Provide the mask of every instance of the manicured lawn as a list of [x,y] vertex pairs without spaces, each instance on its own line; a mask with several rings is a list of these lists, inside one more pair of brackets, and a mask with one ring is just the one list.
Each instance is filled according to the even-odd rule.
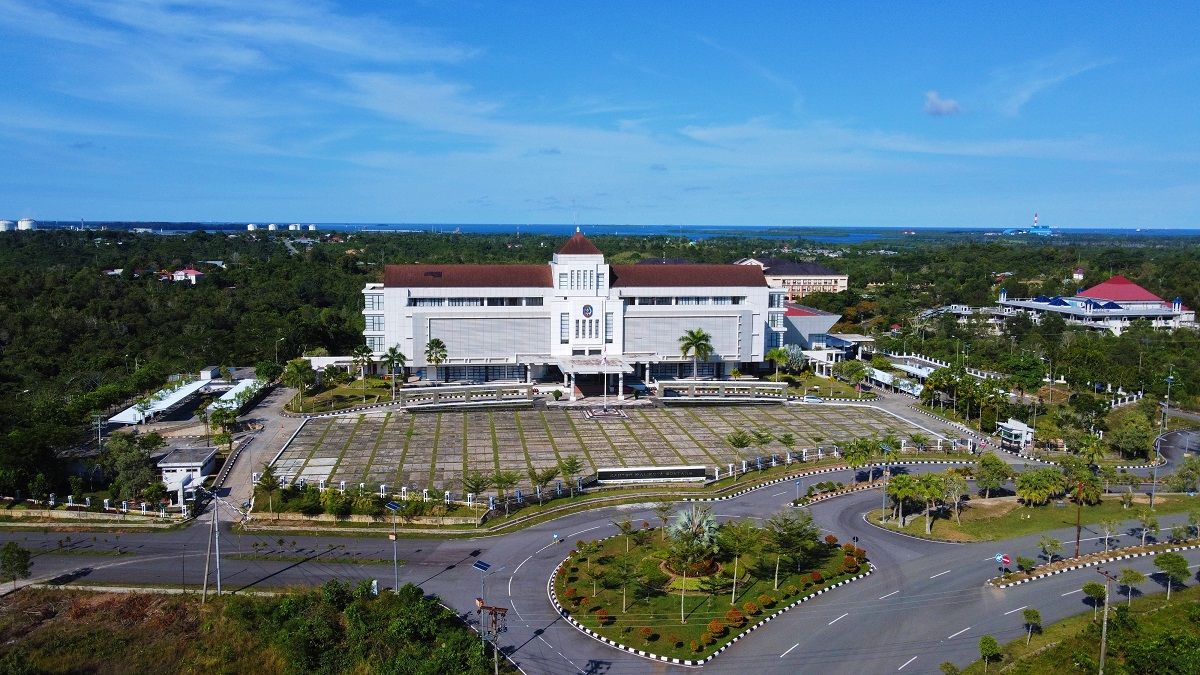
[[[661,540],[661,530],[653,529],[639,535],[644,543],[633,543],[631,554],[637,562],[634,578],[651,582],[630,581],[625,589],[626,605],[623,611],[621,581],[607,570],[626,549],[625,537],[619,536],[603,541],[601,551],[593,556],[590,573],[587,560],[575,555],[563,566],[553,585],[561,603],[578,622],[617,642],[660,655],[684,659],[702,659],[763,616],[795,600],[855,574],[842,572],[844,553],[839,547],[819,544],[812,564],[802,572],[789,571],[786,559],[780,569],[779,590],[774,589],[774,555],[744,556],[739,560],[736,610],[743,619],[731,615],[731,586],[716,581],[721,575],[687,579],[682,608],[686,623],[681,622],[681,595],[684,578],[664,572],[667,544]],[[709,644],[703,645],[703,636],[715,626],[720,626],[720,634]],[[732,577],[733,561],[721,562],[722,573]],[[811,573],[815,568],[820,574],[821,581],[814,584]]]
[[[961,525],[955,523],[952,511],[935,517],[931,535],[924,535],[925,520],[919,511],[903,529],[898,528],[894,520],[880,524],[878,508],[870,514],[871,521],[888,528],[919,536],[925,536],[948,541],[990,541],[1012,538],[1075,525],[1075,503],[1068,501],[1062,509],[1052,504],[1039,507],[1022,507],[1014,497],[971,500],[961,511]],[[1148,506],[1148,497],[1140,494],[1135,496],[1134,506],[1128,509],[1123,508],[1118,495],[1106,495],[1098,505],[1083,507],[1081,514],[1082,524],[1095,524],[1107,519],[1125,520],[1134,519],[1138,510]],[[1200,509],[1200,497],[1189,497],[1182,495],[1159,495],[1156,499],[1155,513],[1159,515]],[[911,513],[905,512],[906,520]]]
[[[1178,668],[1170,672],[1193,672],[1186,663],[1195,666],[1200,658],[1197,647],[1200,643],[1200,585],[1193,584],[1187,589],[1176,587],[1168,604],[1164,592],[1142,598],[1136,596],[1127,614],[1131,622],[1122,620],[1113,609],[1125,607],[1124,596],[1119,594],[1115,583],[1110,590],[1109,645],[1107,668],[1110,672],[1149,672],[1127,662],[1122,647],[1136,643],[1143,646],[1157,645],[1163,659]],[[1088,611],[1044,627],[1040,633],[1035,630],[1027,646],[1022,614],[1012,614],[1012,627],[1023,631],[1020,637],[1002,647],[1002,659],[989,664],[987,672],[1020,675],[1069,672],[1096,672],[1099,660],[1101,626],[1099,618],[1093,619],[1093,611]],[[963,670],[962,674],[979,675],[985,671],[981,660]],[[1187,636],[1189,644],[1182,644],[1180,636]],[[1154,583],[1148,581],[1141,585],[1148,588]],[[1068,670],[1065,664],[1074,664],[1076,668]],[[1143,667],[1151,664],[1139,662]]]
[[[329,388],[304,398],[303,413],[322,412],[348,408],[364,404],[363,384],[360,379],[350,383]],[[391,386],[389,381],[368,377],[365,400],[367,405],[391,400]],[[300,413],[299,399],[288,403],[287,410]],[[397,392],[400,386],[397,382]]]

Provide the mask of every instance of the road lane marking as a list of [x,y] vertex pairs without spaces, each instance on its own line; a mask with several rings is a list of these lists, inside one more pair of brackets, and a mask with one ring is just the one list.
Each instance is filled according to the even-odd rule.
[[940,573],[931,576],[930,579],[936,578],[943,575],[951,572],[951,570],[947,570]]
[[791,647],[782,654],[781,653],[780,658],[784,657],[793,650],[799,646],[799,643],[797,643]]
[[572,537],[579,534],[602,528],[604,525],[596,526],[582,530],[566,535],[566,538]]
[[1008,615],[1024,609],[1028,607],[1027,605],[1009,611],[1004,613],[1004,615]]
[[917,656],[914,656],[904,663],[905,664],[900,665],[897,671],[903,670],[906,666],[910,664],[915,660],[917,659]]
[[952,639],[968,631],[971,627],[969,625],[968,627],[961,630],[947,637],[946,639]]
[[849,615],[846,613],[831,621],[826,625],[831,625],[835,623],[845,617]]
[[771,495],[771,497],[775,497],[782,496],[788,494],[787,490],[786,491]]
[[897,590],[883,596],[882,596],[877,599],[881,600],[896,594],[900,591],[898,590]]
[[1059,597],[1064,597],[1071,594],[1078,593],[1082,592],[1082,588],[1078,589],[1061,594],[1061,596]]

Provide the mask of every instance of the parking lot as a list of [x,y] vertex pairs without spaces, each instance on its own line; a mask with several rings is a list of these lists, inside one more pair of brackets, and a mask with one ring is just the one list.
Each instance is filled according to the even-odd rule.
[[691,465],[722,466],[743,458],[785,450],[776,439],[761,448],[752,445],[739,453],[724,441],[733,430],[765,430],[774,435],[793,433],[796,449],[840,444],[856,437],[894,433],[903,438],[919,430],[896,418],[872,408],[823,405],[766,406],[652,407],[627,409],[627,419],[588,419],[581,409],[483,410],[415,413],[395,412],[309,420],[283,452],[274,466],[277,475],[288,480],[355,484],[362,481],[376,490],[380,484],[461,491],[460,477],[467,471],[493,472],[500,469],[517,471],[527,488],[529,470],[555,466],[563,458],[574,454],[583,461],[586,473],[609,467]]

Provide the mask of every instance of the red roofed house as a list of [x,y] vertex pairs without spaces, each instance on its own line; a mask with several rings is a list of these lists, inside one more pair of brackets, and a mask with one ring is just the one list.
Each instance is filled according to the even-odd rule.
[[[698,365],[700,377],[721,377],[733,369],[752,370],[762,367],[767,350],[785,344],[785,289],[770,289],[760,266],[696,264],[610,265],[600,250],[578,230],[558,250],[547,265],[386,265],[382,282],[365,286],[364,340],[377,355],[397,345],[420,375],[445,381],[533,380],[599,382],[602,374],[618,375],[608,381],[618,386],[626,373],[645,379],[687,377],[692,375],[692,357],[681,354],[679,340],[687,330],[702,329],[710,334],[714,353]],[[426,344],[434,337],[446,344],[447,359],[435,368],[425,361]]]
[[1037,319],[1048,314],[1059,314],[1070,324],[1111,331],[1118,335],[1134,321],[1146,320],[1155,328],[1195,327],[1195,312],[1184,305],[1179,297],[1166,301],[1125,277],[1119,275],[1070,297],[1054,297],[1040,296],[1024,299],[1009,299],[1005,289],[1000,290],[999,304],[1004,315],[1022,311],[1032,315]]
[[176,271],[171,274],[171,280],[177,282],[184,281],[189,282],[194,285],[204,276],[204,273],[198,270],[189,267]]

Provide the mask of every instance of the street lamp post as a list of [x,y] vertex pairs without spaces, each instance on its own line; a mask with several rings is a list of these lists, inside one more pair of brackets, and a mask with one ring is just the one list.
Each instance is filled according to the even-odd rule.
[[279,343],[286,339],[285,337],[279,337],[275,342],[274,349],[275,347],[275,356],[274,361],[277,365],[279,363],[278,354],[278,347]]
[[[1157,483],[1157,470],[1161,460],[1161,437],[1155,441],[1155,459],[1153,465],[1152,489],[1150,503],[1150,509],[1153,510],[1155,502]],[[1169,415],[1170,393],[1172,383],[1174,379],[1172,365],[1171,372],[1166,379],[1168,387],[1167,388],[1166,402],[1161,425],[1161,429],[1165,433]]]

